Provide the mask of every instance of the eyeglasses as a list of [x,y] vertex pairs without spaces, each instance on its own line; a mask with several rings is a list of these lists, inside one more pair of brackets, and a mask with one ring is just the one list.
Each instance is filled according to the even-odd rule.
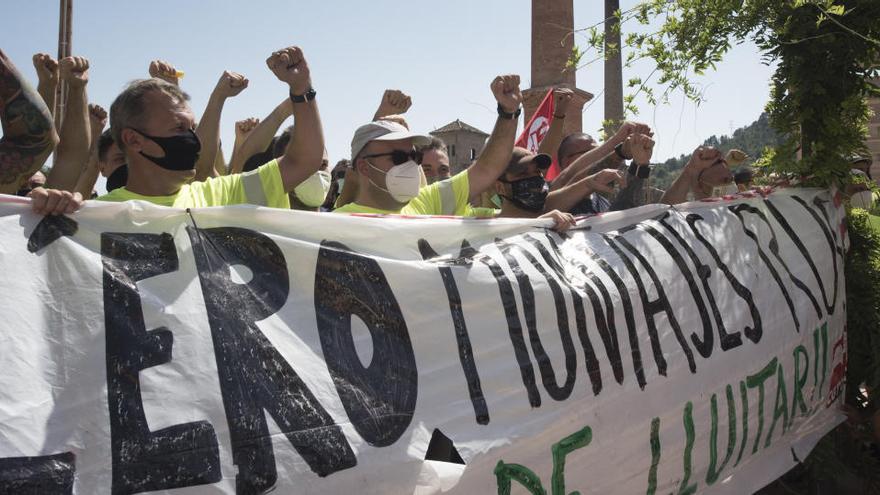
[[400,165],[405,163],[410,160],[412,160],[418,164],[422,163],[423,153],[415,150],[406,151],[400,150],[391,151],[393,152],[368,155],[363,156],[363,158],[372,158],[386,156],[390,156],[391,160],[394,165]]

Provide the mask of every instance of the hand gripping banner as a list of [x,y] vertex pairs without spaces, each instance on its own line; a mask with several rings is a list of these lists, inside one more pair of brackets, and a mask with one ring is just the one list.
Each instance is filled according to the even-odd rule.
[[847,244],[843,207],[827,191],[803,189],[670,207],[655,205],[583,219],[574,231],[559,236],[544,221],[358,217],[285,211],[247,206],[178,210],[141,203],[90,204],[71,217],[37,217],[20,201],[4,196],[0,211],[0,493],[81,494],[206,493],[361,494],[505,493],[568,494],[752,493],[806,458],[818,440],[839,422],[846,353],[843,259]]

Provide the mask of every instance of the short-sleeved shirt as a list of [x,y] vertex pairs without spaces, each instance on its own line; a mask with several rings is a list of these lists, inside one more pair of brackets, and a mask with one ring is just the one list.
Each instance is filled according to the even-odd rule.
[[383,214],[424,215],[448,215],[467,216],[472,209],[468,203],[469,189],[468,173],[466,169],[447,180],[436,182],[420,189],[418,195],[398,211],[378,209],[354,203],[350,203],[334,210],[334,213],[360,213]]
[[279,166],[276,159],[250,172],[210,178],[206,180],[183,185],[177,193],[165,196],[146,196],[132,192],[123,187],[114,190],[96,199],[102,201],[121,202],[131,200],[144,200],[158,205],[179,208],[190,208],[244,204],[251,204],[279,208],[290,208],[288,196],[284,188]]

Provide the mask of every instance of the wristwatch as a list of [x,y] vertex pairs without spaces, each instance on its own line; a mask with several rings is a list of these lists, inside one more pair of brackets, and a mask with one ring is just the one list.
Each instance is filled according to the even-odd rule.
[[638,164],[634,161],[632,161],[629,166],[628,170],[628,174],[632,176],[636,176],[641,179],[646,179],[649,177],[651,169],[650,164],[646,164],[642,165]]
[[633,158],[631,157],[627,157],[623,152],[623,143],[619,143],[621,144],[616,145],[614,149],[615,154],[621,159],[624,160],[630,160]]
[[310,87],[304,94],[300,95],[296,95],[290,92],[290,99],[295,103],[302,103],[311,101],[315,99],[316,95],[316,91]]
[[505,111],[499,102],[497,110],[499,117],[506,119],[513,120],[518,119],[521,113],[522,107],[518,107],[515,112],[511,113]]

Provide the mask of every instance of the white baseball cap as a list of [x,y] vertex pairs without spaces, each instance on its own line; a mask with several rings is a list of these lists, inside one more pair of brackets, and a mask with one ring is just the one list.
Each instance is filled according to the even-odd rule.
[[412,139],[415,146],[423,146],[431,143],[432,138],[428,136],[415,134],[411,132],[404,126],[396,122],[385,120],[379,120],[360,126],[356,131],[352,140],[351,147],[351,157],[353,161],[365,146],[372,141],[391,141],[407,139]]

